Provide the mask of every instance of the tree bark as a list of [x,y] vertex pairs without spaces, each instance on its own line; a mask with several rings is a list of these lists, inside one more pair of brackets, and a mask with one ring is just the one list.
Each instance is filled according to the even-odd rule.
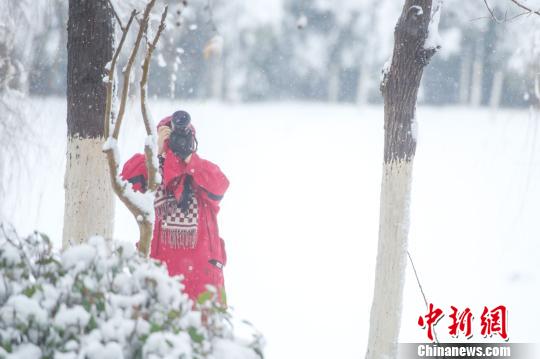
[[386,70],[381,89],[384,99],[384,121],[385,137],[382,185],[381,191],[379,237],[373,301],[371,311],[369,341],[366,358],[395,358],[397,354],[397,345],[399,333],[409,225],[409,207],[411,194],[412,170],[416,146],[416,131],[415,112],[418,91],[423,70],[435,52],[436,48],[425,48],[432,9],[432,0],[406,0],[402,12],[395,29],[395,43],[390,67]]
[[104,139],[104,119],[106,100],[106,86],[103,80],[106,72],[105,68],[112,56],[114,31],[112,11],[107,0],[69,0],[68,41],[67,108],[67,158],[65,178],[65,202],[63,247],[82,242],[92,235],[101,235],[110,239],[113,233],[114,213],[114,198],[109,181],[108,163],[102,154],[102,146]]

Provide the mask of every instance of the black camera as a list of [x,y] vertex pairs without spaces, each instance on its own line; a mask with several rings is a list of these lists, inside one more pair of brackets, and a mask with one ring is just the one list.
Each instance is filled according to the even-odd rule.
[[184,111],[177,111],[172,115],[171,126],[172,131],[169,138],[169,148],[172,150],[174,154],[185,160],[188,156],[196,150],[197,143],[194,134],[190,125],[191,119],[189,114]]

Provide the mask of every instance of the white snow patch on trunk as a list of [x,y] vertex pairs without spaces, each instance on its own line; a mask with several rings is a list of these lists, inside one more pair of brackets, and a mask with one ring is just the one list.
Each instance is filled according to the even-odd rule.
[[424,44],[424,49],[436,49],[441,47],[441,37],[439,33],[439,26],[440,18],[443,2],[445,0],[434,0],[432,6],[430,22],[428,28],[428,35],[426,40]]
[[102,138],[82,138],[78,137],[68,137],[66,170],[64,182],[65,192],[65,207],[63,237],[63,249],[67,248],[70,244],[81,243],[91,236],[98,235],[108,238],[112,237],[114,226],[114,196],[110,181],[110,177],[106,157],[102,152]]
[[379,237],[373,301],[371,311],[368,348],[366,359],[396,358],[402,307],[402,300],[406,263],[406,256],[409,226],[409,212],[413,162],[401,160],[384,164],[380,203]]
[[410,10],[414,10],[416,11],[416,15],[419,16],[423,15],[424,12],[422,7],[417,5],[414,5],[410,7]]
[[385,80],[385,77],[389,74],[393,56],[392,54],[383,65],[381,72],[380,82],[381,80],[381,82]]

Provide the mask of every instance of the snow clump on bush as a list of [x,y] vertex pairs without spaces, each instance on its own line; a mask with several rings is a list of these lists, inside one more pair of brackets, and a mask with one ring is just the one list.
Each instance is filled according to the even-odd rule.
[[256,359],[262,357],[263,337],[251,325],[249,338],[238,338],[234,333],[234,319],[229,310],[222,307],[217,300],[217,293],[210,291],[194,304],[182,291],[181,278],[169,276],[165,267],[157,261],[142,257],[132,245],[106,241],[100,237],[93,237],[86,243],[74,246],[59,254],[54,251],[47,236],[37,233],[22,239],[11,229],[0,225],[0,358],[55,358],[59,359],[92,358],[100,359],[115,358],[175,358]]

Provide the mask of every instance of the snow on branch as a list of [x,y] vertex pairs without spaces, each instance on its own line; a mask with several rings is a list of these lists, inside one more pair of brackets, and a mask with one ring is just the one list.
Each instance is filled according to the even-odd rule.
[[[154,221],[153,192],[139,193],[133,191],[131,184],[120,177],[118,170],[120,161],[120,157],[117,142],[113,137],[109,137],[105,142],[102,148],[104,152],[108,154],[109,168],[111,173],[111,177],[113,188],[117,194],[121,193],[120,199],[128,208],[137,219],[138,223],[142,217],[142,219],[151,223]],[[110,164],[111,160],[109,156],[112,157],[112,161],[115,169],[111,171]]]

